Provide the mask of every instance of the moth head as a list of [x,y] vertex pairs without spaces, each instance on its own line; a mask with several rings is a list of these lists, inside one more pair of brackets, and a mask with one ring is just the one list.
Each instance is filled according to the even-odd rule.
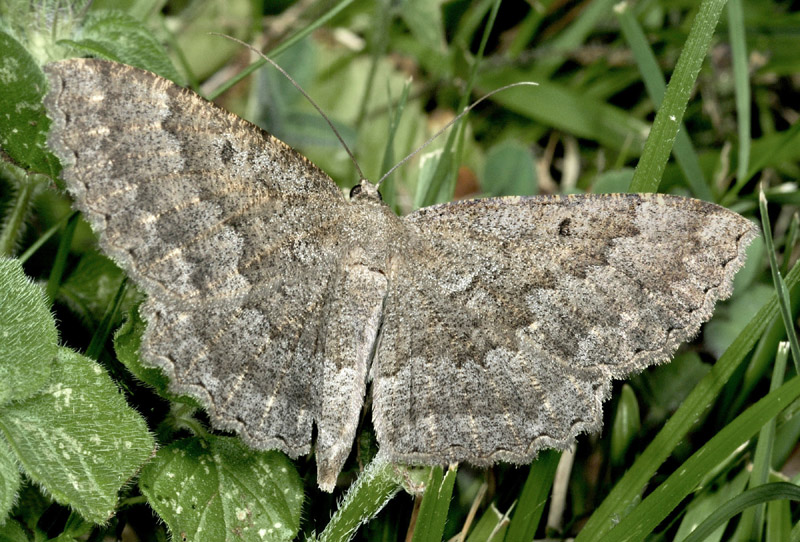
[[350,201],[362,201],[366,202],[368,201],[377,203],[382,202],[382,197],[378,189],[377,185],[374,184],[365,179],[363,179],[350,190]]

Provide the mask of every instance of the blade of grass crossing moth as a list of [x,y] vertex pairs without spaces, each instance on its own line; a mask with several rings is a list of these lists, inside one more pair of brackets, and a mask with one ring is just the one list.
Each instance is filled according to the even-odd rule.
[[780,273],[775,254],[775,249],[773,241],[767,207],[767,201],[762,188],[759,194],[759,205],[761,217],[763,235],[766,243],[767,252],[769,259],[773,282],[778,293],[778,299],[784,324],[786,328],[787,338],[789,342],[791,349],[796,372],[800,375],[800,345],[794,329],[794,321],[792,317],[790,297],[787,287],[783,278]]
[[[800,396],[800,375],[762,398],[720,431],[707,443],[687,460],[611,530],[597,540],[601,542],[635,542],[646,539],[655,529],[696,487],[706,473],[756,434],[761,427],[776,416],[793,401]],[[800,488],[791,484],[786,484],[798,490],[796,495],[800,495]],[[748,491],[759,491],[759,487]]]
[[683,542],[701,542],[716,529],[719,525],[750,507],[767,502],[780,499],[786,499],[796,501],[800,500],[800,487],[786,482],[776,482],[750,489],[726,503],[717,510],[705,521],[700,525]]
[[523,542],[532,540],[535,535],[547,501],[561,454],[558,450],[545,450],[540,453],[535,461],[531,464],[529,472],[516,506],[504,542]]
[[[666,88],[666,84],[656,58],[645,35],[632,12],[631,5],[624,3],[619,3],[615,8],[623,35],[630,47],[649,96],[657,109],[662,104]],[[681,124],[674,145],[673,152],[677,161],[692,192],[697,198],[709,201],[714,201],[714,197],[705,179],[695,150],[685,126]]]
[[457,471],[457,465],[451,465],[445,474],[441,466],[433,467],[430,472],[423,496],[413,533],[412,542],[440,542],[444,532]]
[[704,0],[701,4],[666,91],[663,102],[657,113],[640,159],[637,165],[630,188],[630,192],[655,192],[660,183],[685,111],[693,87],[707,52],[723,7],[726,0]]
[[[585,542],[598,540],[620,521],[620,517],[639,496],[648,482],[662,464],[682,441],[695,421],[705,412],[716,399],[725,384],[762,335],[779,310],[776,296],[772,295],[718,360],[710,372],[697,384],[645,450],[641,454],[592,515],[576,538],[576,542]],[[787,286],[793,291],[800,282],[800,265],[795,265],[786,278]]]

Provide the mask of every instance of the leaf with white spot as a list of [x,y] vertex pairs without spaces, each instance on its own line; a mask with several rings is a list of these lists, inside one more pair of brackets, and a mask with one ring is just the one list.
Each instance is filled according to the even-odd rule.
[[52,176],[57,172],[57,162],[45,145],[45,135],[50,122],[44,111],[42,100],[46,90],[45,77],[38,63],[21,43],[7,33],[0,31],[0,75],[0,121],[0,147],[18,164]]
[[60,43],[73,47],[77,52],[128,64],[149,70],[182,85],[184,79],[175,68],[158,39],[154,36],[142,22],[125,12],[116,10],[96,10],[89,14],[83,22],[74,40],[65,40]]
[[294,467],[285,455],[275,451],[261,452],[250,450],[236,438],[211,436],[205,439],[188,438],[159,450],[154,461],[147,465],[141,474],[139,485],[151,506],[166,523],[175,539],[187,541],[281,541],[294,539],[298,531],[303,494],[302,482]]
[[5,520],[13,505],[21,483],[20,474],[13,453],[5,442],[0,439],[0,527],[4,524]]
[[142,319],[137,309],[133,309],[128,312],[128,316],[123,323],[117,330],[114,336],[114,348],[118,359],[135,377],[148,386],[152,387],[160,396],[172,401],[180,402],[199,409],[203,407],[198,400],[187,395],[177,395],[169,391],[169,378],[158,368],[145,366],[141,361],[139,354],[142,336],[145,329],[145,323]]
[[49,377],[57,349],[57,333],[53,318],[48,309],[43,292],[26,277],[19,261],[11,259],[0,259],[0,404],[28,397],[45,385]]
[[47,490],[55,500],[70,506],[90,522],[103,523],[113,514],[120,488],[133,476],[153,453],[155,445],[143,418],[126,404],[124,397],[110,378],[99,364],[66,348],[59,348],[49,383],[33,397],[0,407],[0,431],[11,446],[28,476]]

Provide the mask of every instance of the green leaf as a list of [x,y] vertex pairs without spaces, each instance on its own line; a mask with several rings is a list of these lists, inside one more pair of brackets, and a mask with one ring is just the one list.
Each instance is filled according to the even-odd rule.
[[767,542],[783,542],[791,539],[792,521],[792,517],[790,505],[790,500],[772,500],[767,503],[767,523],[766,534],[764,540]]
[[0,31],[0,85],[3,89],[0,93],[0,146],[19,165],[52,175],[56,173],[57,161],[46,148],[45,141],[49,120],[45,114],[42,101],[46,88],[45,77],[36,61],[20,43],[8,34]]
[[293,465],[283,454],[275,451],[261,452],[251,450],[237,438],[211,436],[206,440],[194,437],[179,441],[159,450],[154,461],[147,465],[141,475],[139,485],[151,506],[167,525],[174,538],[186,541],[277,541],[293,539],[299,530],[300,514],[304,496],[302,482]]
[[509,140],[493,146],[487,153],[484,169],[483,180],[483,187],[493,196],[520,195],[532,195],[537,193],[537,183],[534,158],[529,148],[521,143]]
[[[32,174],[8,161],[0,161],[0,180],[7,182],[10,188],[6,193],[8,200],[0,197],[0,206],[8,204],[3,214],[0,226],[0,256],[16,254],[17,249],[26,230],[26,224],[34,207],[34,203],[45,187],[49,186],[51,182],[50,178],[41,174]],[[20,256],[20,260],[24,263],[25,259]]]
[[650,410],[648,414],[651,424],[654,419],[662,420],[677,409],[694,388],[708,373],[712,369],[711,365],[703,362],[697,352],[687,351],[678,355],[670,362],[656,367],[644,372],[636,378],[648,392],[647,402]]
[[169,379],[160,369],[146,366],[141,361],[139,354],[142,336],[146,326],[144,321],[141,317],[137,308],[131,308],[128,313],[128,317],[117,330],[114,336],[114,347],[119,361],[140,381],[153,388],[161,397],[186,404],[196,408],[202,408],[201,404],[195,398],[185,395],[177,395],[169,391]]
[[769,296],[774,289],[764,284],[755,284],[747,289],[739,292],[728,302],[718,307],[715,317],[706,326],[704,333],[704,341],[709,350],[718,358],[734,340],[760,308],[765,298]]
[[739,190],[749,179],[747,175],[749,164],[751,148],[751,133],[752,135],[750,112],[751,103],[750,74],[742,0],[731,0],[728,4],[728,24],[733,72],[735,87],[737,129],[739,141],[735,192]]
[[[660,107],[665,93],[666,85],[655,55],[645,34],[632,13],[632,6],[625,4],[619,4],[619,9],[615,9],[623,35],[630,46],[649,96],[654,103],[656,107]],[[683,173],[687,183],[696,197],[709,201],[713,201],[713,195],[705,180],[697,155],[685,126],[681,125],[676,137],[673,153]]]
[[416,40],[432,51],[440,51],[444,49],[445,41],[442,15],[441,0],[436,1],[426,0],[407,0],[398,14],[408,26],[410,31]]
[[420,154],[420,161],[417,185],[415,190],[413,208],[416,209],[434,203],[431,201],[426,201],[427,194],[434,180],[434,176],[441,160],[445,159],[443,150],[435,150],[433,151]]
[[122,10],[131,15],[143,20],[148,16],[158,12],[164,5],[163,0],[92,0],[91,5],[91,9],[95,11],[114,9]]
[[29,539],[21,525],[15,521],[9,520],[0,527],[0,542],[29,542]]
[[0,259],[0,405],[29,397],[47,383],[56,353],[58,336],[53,318],[48,309],[43,292],[26,277],[18,260]]
[[617,406],[615,418],[612,426],[611,437],[610,459],[613,466],[621,466],[625,464],[627,451],[631,444],[638,434],[641,428],[641,422],[638,402],[635,394],[631,386],[626,383],[622,387],[621,395]]
[[178,73],[160,43],[140,21],[121,11],[109,10],[107,11],[95,11],[86,18],[74,40],[64,40],[60,43],[69,45],[81,52],[124,63],[154,72],[181,85],[185,84],[184,78]]
[[[763,425],[760,430],[752,463],[749,485],[750,490],[768,482],[772,463],[777,421],[772,419]],[[751,539],[761,540],[765,519],[765,504],[749,508],[743,512],[734,539],[739,540]],[[770,385],[770,392],[783,385],[789,351],[788,342],[781,342],[776,355]]]
[[113,514],[119,491],[153,453],[154,443],[141,416],[128,406],[116,386],[99,364],[66,348],[59,348],[49,383],[40,393],[28,399],[3,406],[0,410],[0,429],[29,477],[44,488],[59,502],[69,505],[89,521],[102,524]]
[[645,123],[628,112],[582,92],[551,81],[536,80],[529,71],[508,67],[483,70],[478,79],[477,88],[485,91],[521,81],[535,80],[539,85],[533,90],[526,87],[512,88],[492,96],[491,100],[516,113],[543,124],[562,130],[575,136],[592,140],[616,150],[625,149],[632,153],[640,153],[643,147],[648,127]]
[[787,339],[791,347],[792,356],[796,372],[800,374],[800,345],[795,328],[792,312],[789,291],[778,265],[772,235],[767,206],[767,200],[762,187],[759,191],[759,205],[762,222],[762,230],[774,285],[778,296],[778,300],[787,335]]
[[14,503],[21,484],[21,479],[18,467],[12,451],[4,441],[0,438],[0,526],[2,526],[6,518]]

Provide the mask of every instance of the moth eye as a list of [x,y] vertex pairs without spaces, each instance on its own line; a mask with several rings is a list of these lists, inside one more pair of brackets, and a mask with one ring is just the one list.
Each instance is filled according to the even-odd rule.
[[350,197],[351,199],[355,196],[361,193],[362,189],[361,185],[357,184],[351,189],[350,193]]

